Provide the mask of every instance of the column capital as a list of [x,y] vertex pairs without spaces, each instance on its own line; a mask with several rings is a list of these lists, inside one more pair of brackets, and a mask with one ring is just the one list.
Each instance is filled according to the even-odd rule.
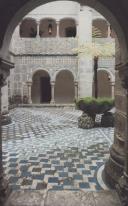
[[111,26],[111,24],[107,21],[106,20],[107,26]]
[[120,80],[121,78],[122,85],[124,89],[128,89],[128,63],[124,64],[122,64],[118,65],[119,74]]
[[110,82],[111,86],[115,86],[115,82],[111,81]]
[[26,82],[27,86],[32,86],[32,81],[28,81]]
[[79,26],[79,21],[75,21],[76,26]]
[[55,85],[55,81],[52,81],[50,82],[52,87],[53,86]]
[[60,24],[60,20],[56,20],[56,24],[59,25]]
[[81,4],[80,7],[80,11],[88,10],[88,11],[92,12],[92,9],[90,7],[86,6],[83,4]]
[[0,75],[0,88],[1,88],[6,85],[6,79],[2,73]]
[[40,20],[36,20],[36,24],[39,25],[40,25]]
[[74,85],[77,86],[78,86],[78,81],[74,81]]

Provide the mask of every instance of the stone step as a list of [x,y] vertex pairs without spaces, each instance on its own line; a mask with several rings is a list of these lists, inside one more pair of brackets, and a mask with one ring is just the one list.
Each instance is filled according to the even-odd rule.
[[52,190],[48,190],[50,191],[39,191],[41,192],[34,191],[36,192],[30,191],[22,191],[12,192],[5,205],[6,206],[121,206],[121,205],[120,201],[116,192],[112,190],[110,191],[90,192],[76,191],[66,190],[58,191]]
[[55,104],[49,103],[51,104],[19,104],[18,107],[36,107],[41,108],[45,107],[50,108],[74,108],[75,106],[75,104]]

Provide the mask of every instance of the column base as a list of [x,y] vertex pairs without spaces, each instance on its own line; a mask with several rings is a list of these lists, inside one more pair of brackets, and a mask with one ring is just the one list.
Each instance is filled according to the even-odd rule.
[[123,176],[119,179],[118,185],[116,187],[119,197],[122,203],[122,206],[128,206],[128,177],[125,177],[125,175]]
[[51,104],[55,104],[55,101],[52,100],[50,103]]
[[123,174],[124,165],[123,162],[124,158],[120,155],[115,152],[113,148],[114,147],[111,147],[110,152],[110,156],[108,161],[106,162],[104,170],[104,177],[106,182],[111,188],[115,188],[116,184],[118,183],[119,179]]
[[11,191],[9,188],[8,182],[2,175],[0,178],[0,206],[4,206],[4,204],[9,195],[10,195]]

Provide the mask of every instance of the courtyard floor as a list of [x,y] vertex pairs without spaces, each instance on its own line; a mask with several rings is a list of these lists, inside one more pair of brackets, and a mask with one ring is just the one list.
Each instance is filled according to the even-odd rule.
[[61,190],[65,189],[89,191],[106,190],[110,189],[105,184],[102,178],[102,173],[105,161],[109,158],[109,149],[113,141],[114,132],[114,128],[96,128],[87,130],[78,128],[77,124],[77,120],[81,113],[82,112],[69,108],[18,108],[11,111],[10,114],[12,118],[12,122],[10,125],[2,127],[3,141],[3,162],[5,174],[9,181],[10,186],[14,190]]

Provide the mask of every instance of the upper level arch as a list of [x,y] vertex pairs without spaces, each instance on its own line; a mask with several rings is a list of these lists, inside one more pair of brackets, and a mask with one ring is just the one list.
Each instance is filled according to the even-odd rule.
[[51,75],[47,68],[43,69],[42,67],[37,67],[36,69],[36,66],[31,74],[31,78],[30,76],[31,79],[30,80],[32,81],[34,76],[36,76],[36,74],[44,73],[45,74],[49,76],[51,80]]
[[57,29],[56,20],[52,18],[45,18],[40,20],[39,31],[39,36],[42,37],[49,37],[47,38],[52,37],[56,37],[57,31]]
[[60,20],[59,27],[59,31],[60,37],[76,37],[76,20],[72,18],[64,18]]
[[23,20],[20,24],[20,30],[19,28],[20,37],[23,38],[35,38],[37,34],[37,24],[35,19],[33,18],[27,18],[23,19]]
[[70,74],[68,75],[72,76],[73,80],[76,81],[77,81],[77,78],[74,72],[69,69],[62,68],[60,69],[53,74],[52,81],[56,81],[57,77],[60,73],[60,72],[64,72]]
[[98,72],[102,72],[102,71],[108,75],[108,80],[109,78],[110,82],[115,82],[115,76],[110,70],[110,69],[103,68],[99,68],[98,71]]
[[97,19],[93,19],[92,26],[92,32],[95,38],[96,33],[95,30],[97,29],[99,32],[100,33],[98,37],[103,38],[107,38],[108,36],[108,24],[106,20],[102,18],[95,18]]

